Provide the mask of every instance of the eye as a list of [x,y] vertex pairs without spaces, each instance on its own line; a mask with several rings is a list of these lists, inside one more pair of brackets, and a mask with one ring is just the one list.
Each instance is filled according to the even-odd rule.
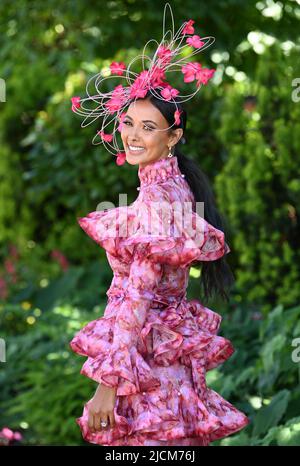
[[[151,128],[146,125],[143,126],[148,129],[147,130],[147,131],[151,131],[154,129],[152,128]],[[131,122],[127,121],[125,121],[122,123],[126,125],[130,124],[131,126]]]

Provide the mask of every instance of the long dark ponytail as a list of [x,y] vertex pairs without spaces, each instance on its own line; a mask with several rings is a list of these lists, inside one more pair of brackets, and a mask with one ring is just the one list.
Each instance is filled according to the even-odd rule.
[[[208,178],[196,162],[184,155],[181,151],[179,146],[186,143],[185,130],[186,128],[187,114],[185,109],[181,103],[176,102],[178,109],[182,112],[180,116],[180,126],[174,126],[168,131],[172,132],[173,129],[180,128],[184,129],[182,137],[175,146],[173,156],[177,157],[179,168],[189,185],[193,193],[196,202],[204,202],[204,216],[205,220],[216,228],[224,232],[226,238],[225,225],[225,220],[217,210],[214,194]],[[205,299],[208,300],[213,294],[217,294],[223,299],[228,301],[229,299],[226,288],[232,286],[234,282],[234,277],[230,268],[226,260],[226,255],[214,261],[207,261],[197,262],[201,267],[200,285],[203,289]],[[176,107],[172,101],[161,100],[148,91],[145,97],[140,100],[148,99],[162,114],[168,122],[170,126],[174,124],[174,114]]]

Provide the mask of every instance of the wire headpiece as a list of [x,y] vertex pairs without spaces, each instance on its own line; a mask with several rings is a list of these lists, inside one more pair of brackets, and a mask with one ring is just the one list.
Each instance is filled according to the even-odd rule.
[[[116,157],[116,163],[121,166],[126,160],[125,152],[119,148],[116,133],[122,131],[123,120],[126,115],[125,109],[139,98],[144,98],[148,91],[158,99],[173,102],[177,108],[174,114],[174,123],[167,128],[161,129],[155,131],[165,131],[171,128],[180,126],[180,118],[181,112],[178,108],[177,103],[182,103],[194,97],[200,89],[204,85],[214,76],[215,69],[203,68],[200,62],[189,61],[190,57],[204,50],[214,43],[215,38],[211,36],[203,37],[196,35],[194,25],[195,21],[191,19],[183,23],[176,33],[174,33],[174,19],[170,4],[166,3],[164,8],[163,25],[163,36],[159,44],[154,38],[149,40],[144,46],[143,53],[132,59],[127,68],[124,62],[112,62],[109,67],[110,75],[106,76],[104,71],[98,73],[89,79],[86,86],[87,97],[83,98],[76,96],[71,98],[73,112],[85,117],[80,127],[85,127],[102,117],[102,125],[95,135],[92,141],[92,145],[104,144],[107,150]],[[188,83],[196,81],[196,91],[186,95],[181,95],[178,90],[170,85],[166,78],[166,73],[179,72],[184,75],[183,82]],[[99,90],[104,81],[111,78],[123,80],[123,84],[118,84],[112,91],[104,93]],[[131,70],[131,66],[141,58],[143,71],[138,74]],[[146,54],[147,48],[153,41],[157,47],[152,59]],[[166,30],[166,24],[167,8],[169,8],[172,22],[172,30]],[[97,93],[92,95],[89,88],[93,82]],[[191,53],[186,54],[188,48],[194,49]],[[174,60],[178,55],[182,56],[178,60]],[[114,128],[108,131],[107,127]]]

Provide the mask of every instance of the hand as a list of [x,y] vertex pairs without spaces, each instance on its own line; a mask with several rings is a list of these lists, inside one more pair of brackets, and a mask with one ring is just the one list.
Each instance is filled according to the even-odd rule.
[[[116,395],[117,387],[109,387],[103,384],[99,384],[95,393],[88,406],[88,425],[90,430],[94,433],[101,430],[107,430],[115,426],[114,411],[115,403],[116,399]],[[101,424],[101,420],[107,422],[107,426],[102,428]]]

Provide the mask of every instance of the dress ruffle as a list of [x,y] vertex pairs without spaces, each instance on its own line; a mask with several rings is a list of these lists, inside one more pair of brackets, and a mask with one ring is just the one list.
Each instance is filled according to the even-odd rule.
[[[205,307],[197,300],[186,301],[186,292],[188,268],[193,262],[217,260],[230,251],[222,232],[209,223],[193,209],[182,210],[193,198],[193,194],[181,176],[176,159],[158,161],[159,170],[152,172],[151,166],[140,172],[142,184],[139,198],[131,205],[100,211],[95,211],[77,219],[82,229],[107,252],[107,256],[114,272],[114,281],[108,296],[108,303],[103,317],[91,322],[78,332],[70,343],[72,350],[87,358],[81,369],[81,373],[102,384],[116,388],[116,404],[114,409],[115,427],[101,430],[93,434],[88,428],[88,409],[90,401],[85,404],[83,415],[76,420],[86,441],[101,445],[145,445],[157,441],[166,441],[168,445],[178,440],[178,445],[196,439],[205,444],[231,434],[245,427],[249,422],[248,418],[217,393],[206,386],[206,372],[220,365],[232,355],[234,348],[229,340],[217,335],[221,320],[221,316]],[[170,178],[165,180],[164,165],[169,169]],[[152,202],[160,202],[154,209]]]
[[112,255],[128,262],[132,261],[133,256],[139,255],[159,263],[177,266],[185,266],[195,261],[210,261],[215,260],[230,252],[230,248],[225,241],[224,232],[214,227],[194,211],[183,212],[180,205],[175,206],[170,204],[166,199],[161,199],[159,209],[151,209],[149,205],[150,199],[145,202],[134,203],[129,206],[123,206],[105,211],[94,211],[83,217],[78,217],[77,220],[82,229],[98,244]]
[[[230,341],[217,335],[222,316],[205,307],[197,300],[187,301],[184,297],[178,305],[161,308],[151,307],[136,346],[113,348],[112,340],[115,318],[114,309],[118,308],[118,302],[123,296],[110,298],[105,316],[91,322],[77,333],[70,344],[73,351],[88,357],[82,368],[81,373],[100,383],[117,387],[117,402],[114,410],[116,426],[93,434],[88,427],[88,403],[86,403],[82,417],[77,419],[85,439],[90,442],[105,445],[142,445],[146,439],[162,440],[179,439],[186,437],[204,437],[210,442],[234,433],[247,425],[249,421],[247,417],[214,391],[206,386],[205,376],[207,371],[220,365],[233,354],[234,349]],[[164,377],[164,370],[172,370],[191,371],[191,376],[183,375],[178,386],[170,376],[166,376],[167,383],[163,383],[160,374]]]

